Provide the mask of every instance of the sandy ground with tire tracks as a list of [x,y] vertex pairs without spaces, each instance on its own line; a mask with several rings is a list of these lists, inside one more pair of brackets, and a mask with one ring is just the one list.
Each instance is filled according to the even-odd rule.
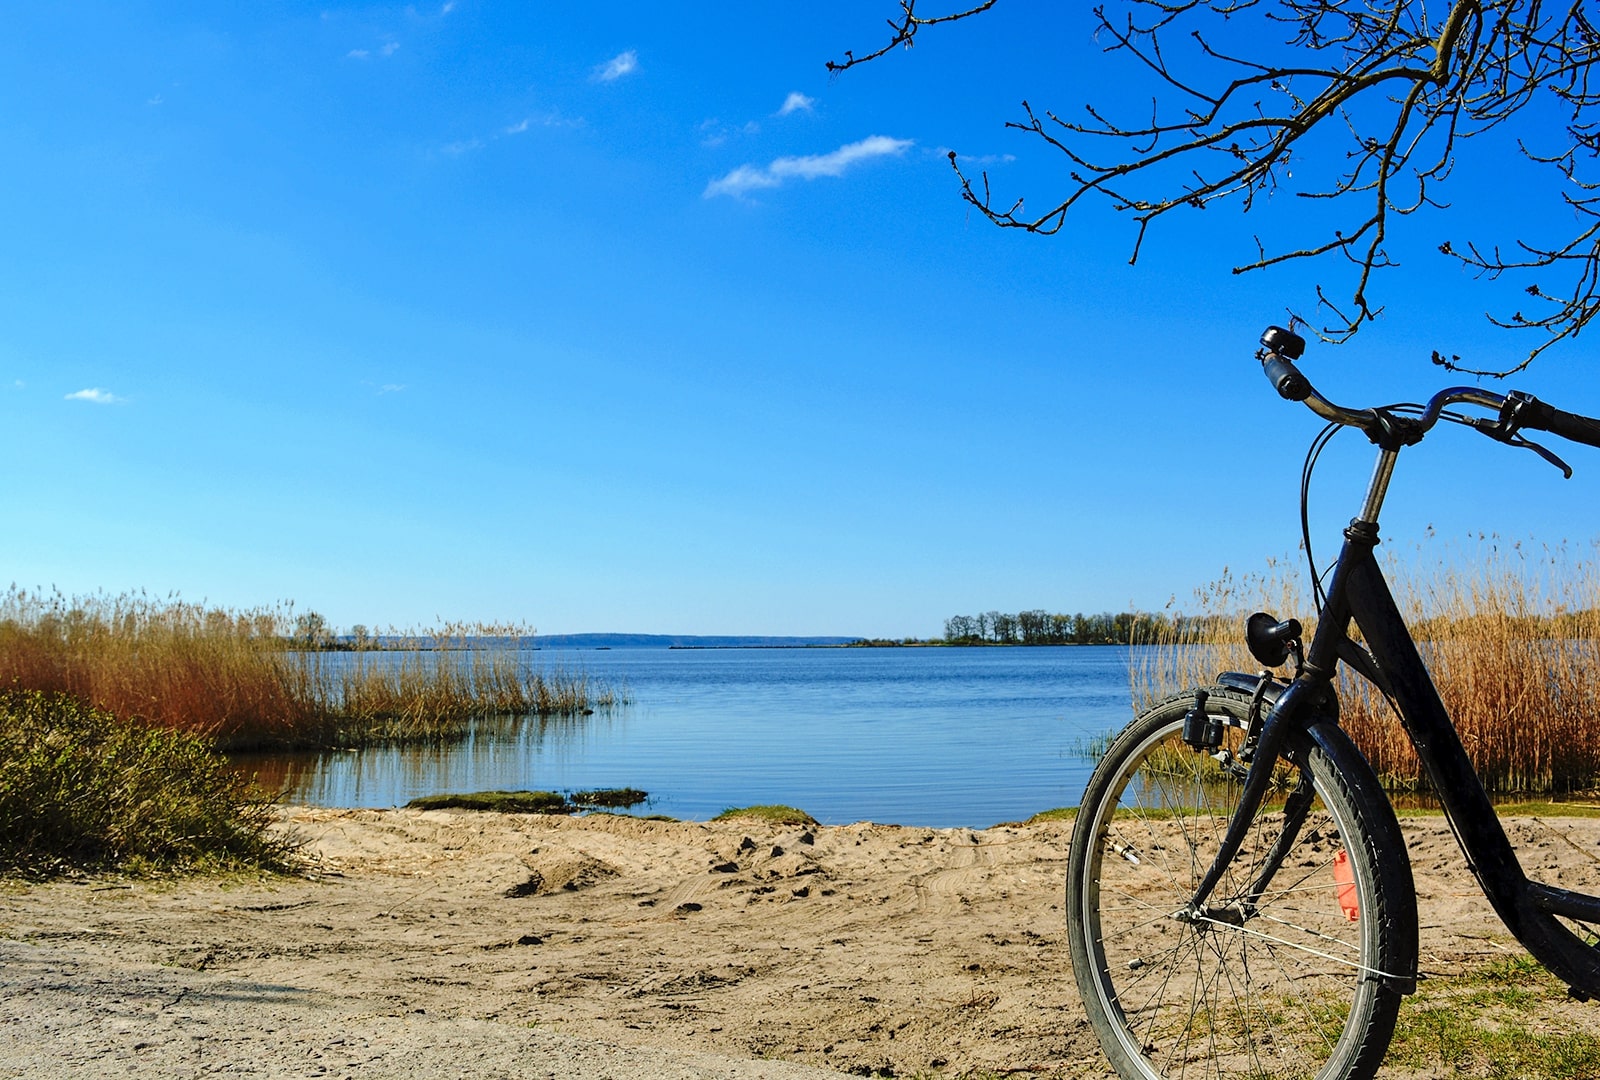
[[[974,831],[860,824],[809,830],[754,822],[678,823],[609,816],[545,818],[449,811],[340,811],[304,808],[284,811],[285,826],[304,836],[314,871],[302,878],[153,881],[105,879],[0,886],[0,1076],[559,1077],[763,1078],[789,1080],[837,1074],[1105,1076],[1105,1067],[1072,986],[1060,901],[1069,826],[1057,822]],[[1441,818],[1405,822],[1421,899],[1424,968],[1441,980],[1517,950],[1472,883]],[[1509,824],[1530,868],[1551,865],[1555,882],[1580,886],[1600,865],[1600,820],[1522,818]],[[1552,1001],[1538,1022],[1600,1038],[1600,1006]]]

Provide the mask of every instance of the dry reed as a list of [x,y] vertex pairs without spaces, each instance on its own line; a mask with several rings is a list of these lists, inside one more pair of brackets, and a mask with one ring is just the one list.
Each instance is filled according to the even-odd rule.
[[[1464,547],[1430,540],[1408,553],[1385,553],[1385,574],[1485,788],[1496,794],[1559,794],[1594,788],[1600,779],[1600,567],[1563,544],[1553,548],[1483,536]],[[1201,616],[1174,618],[1154,649],[1140,650],[1133,673],[1134,702],[1140,709],[1193,683],[1211,681],[1220,670],[1258,670],[1243,643],[1243,619],[1254,609],[1302,620],[1308,640],[1315,623],[1300,575],[1287,563],[1273,563],[1264,574],[1222,578],[1196,595]],[[1402,790],[1425,789],[1420,762],[1394,712],[1371,685],[1345,670],[1341,683],[1342,723],[1388,786]]]
[[290,605],[239,612],[142,594],[78,597],[13,588],[0,597],[0,688],[64,693],[111,714],[199,735],[226,749],[352,746],[388,741],[437,741],[462,735],[472,718],[496,715],[577,715],[619,703],[620,693],[583,675],[533,670],[519,651],[520,635],[501,627],[450,626],[435,633],[382,636],[383,649],[348,652],[296,651],[287,633],[294,622]]

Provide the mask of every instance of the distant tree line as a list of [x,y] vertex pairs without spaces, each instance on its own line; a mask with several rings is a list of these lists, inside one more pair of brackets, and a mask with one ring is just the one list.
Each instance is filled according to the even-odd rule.
[[972,615],[956,615],[944,620],[944,640],[952,644],[1013,644],[1022,645],[1105,644],[1126,644],[1132,641],[1150,641],[1175,633],[1199,628],[1189,625],[1201,621],[1190,617],[1142,612],[1083,614],[1050,613],[1043,610],[1032,610],[1011,614],[995,611]]

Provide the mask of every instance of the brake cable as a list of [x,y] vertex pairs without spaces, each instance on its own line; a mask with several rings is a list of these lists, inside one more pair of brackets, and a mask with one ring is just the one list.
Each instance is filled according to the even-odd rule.
[[[1300,492],[1300,515],[1303,545],[1311,579],[1315,609],[1320,612],[1326,603],[1326,594],[1313,557],[1308,507],[1310,485],[1315,467],[1323,451],[1337,432],[1348,425],[1340,421],[1333,421],[1323,428],[1313,440],[1303,465]],[[1374,409],[1375,413],[1421,414],[1425,409],[1422,405],[1410,402],[1402,402]]]
[[1313,556],[1308,510],[1309,490],[1314,468],[1321,453],[1335,434],[1345,425],[1336,421],[1328,423],[1314,439],[1309,449],[1303,466],[1300,491],[1300,515],[1303,545],[1311,578],[1315,610],[1321,611],[1324,606],[1326,598]]

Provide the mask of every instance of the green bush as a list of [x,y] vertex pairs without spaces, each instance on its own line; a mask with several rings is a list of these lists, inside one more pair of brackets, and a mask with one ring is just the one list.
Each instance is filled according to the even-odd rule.
[[73,870],[152,872],[197,869],[288,869],[295,844],[273,828],[273,799],[228,766],[207,742],[195,735],[123,721],[62,694],[15,691],[0,693],[0,872],[40,878]]

